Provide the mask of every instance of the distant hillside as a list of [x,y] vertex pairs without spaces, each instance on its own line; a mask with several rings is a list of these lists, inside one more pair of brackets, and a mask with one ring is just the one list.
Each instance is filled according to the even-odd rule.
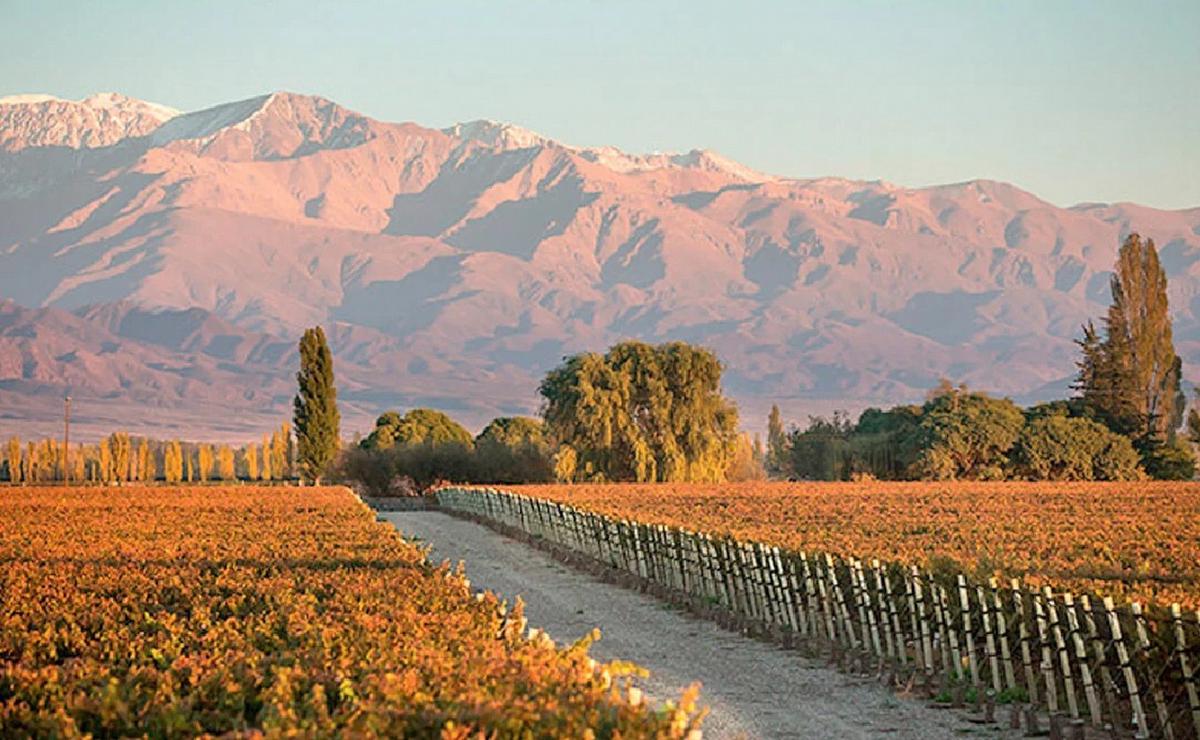
[[[121,418],[119,399],[129,399],[129,421],[153,426],[157,406],[215,419],[213,434],[254,433],[253,412],[287,416],[294,339],[305,326],[324,323],[331,332],[352,420],[364,420],[386,407],[420,402],[440,406],[478,427],[496,413],[536,411],[536,381],[565,354],[606,346],[622,338],[683,339],[713,346],[727,364],[727,387],[755,428],[773,400],[790,414],[917,399],[942,376],[1026,400],[1062,394],[1072,372],[1079,323],[1102,312],[1117,246],[1132,229],[1156,240],[1169,275],[1178,344],[1189,380],[1200,380],[1200,209],[1165,211],[1129,204],[1056,207],[1011,185],[983,180],[921,189],[835,178],[793,179],[761,174],[709,151],[644,155],[565,145],[516,126],[481,120],[441,129],[378,121],[318,97],[277,93],[187,114],[110,94],[75,103],[36,96],[0,99],[0,295],[24,307],[54,307],[79,314],[27,313],[25,327],[49,321],[40,338],[5,337],[23,354],[0,365],[0,399],[26,424],[52,424],[57,409],[29,410],[68,386],[95,388]],[[97,350],[114,335],[124,349],[116,359]]]

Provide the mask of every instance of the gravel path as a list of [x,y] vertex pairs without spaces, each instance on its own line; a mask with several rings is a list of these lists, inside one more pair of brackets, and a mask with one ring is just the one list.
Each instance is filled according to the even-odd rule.
[[512,601],[517,594],[524,598],[529,625],[544,629],[561,644],[572,642],[598,626],[603,636],[590,653],[599,660],[627,659],[650,669],[650,677],[640,683],[650,697],[660,701],[677,697],[694,680],[702,683],[701,699],[712,710],[704,724],[706,738],[945,738],[969,736],[984,738],[1020,737],[1016,731],[972,724],[959,711],[932,709],[917,701],[898,698],[871,680],[846,676],[818,662],[736,634],[672,608],[651,597],[596,580],[528,546],[505,537],[485,527],[438,512],[380,513],[408,538],[432,545],[431,561],[464,562],[473,587],[489,589]]

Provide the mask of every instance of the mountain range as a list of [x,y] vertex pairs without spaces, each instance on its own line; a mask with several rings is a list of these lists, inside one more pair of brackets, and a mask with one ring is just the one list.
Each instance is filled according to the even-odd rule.
[[218,439],[251,439],[289,415],[298,335],[307,325],[324,324],[334,350],[347,437],[388,407],[436,406],[479,428],[494,415],[536,412],[539,377],[564,356],[626,339],[697,341],[714,349],[726,365],[725,389],[741,405],[745,427],[757,429],[773,401],[789,416],[919,400],[942,376],[1026,402],[1067,393],[1081,323],[1104,312],[1117,247],[1131,230],[1155,239],[1170,280],[1176,342],[1189,380],[1200,380],[1200,208],[1168,211],[1127,203],[1058,207],[1010,184],[986,180],[920,188],[832,177],[792,178],[758,172],[713,152],[630,154],[611,147],[575,147],[513,125],[482,120],[439,129],[377,120],[319,97],[281,92],[187,113],[107,92],[74,102],[37,94],[0,99],[0,432],[54,433],[68,392],[85,436],[119,427],[140,433]]

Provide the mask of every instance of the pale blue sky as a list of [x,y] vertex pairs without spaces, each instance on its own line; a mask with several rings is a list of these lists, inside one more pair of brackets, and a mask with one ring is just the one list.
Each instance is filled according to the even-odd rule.
[[759,169],[798,177],[834,175],[920,185],[984,177],[1013,182],[1057,203],[1130,200],[1167,208],[1200,207],[1200,2],[878,2],[675,2],[574,0],[422,2],[119,2],[0,1],[5,40],[0,45],[0,93],[41,92],[73,98],[111,90],[189,110],[280,89],[319,94],[378,118],[439,126],[480,117],[508,120],[573,144],[618,146],[631,151],[713,149]]

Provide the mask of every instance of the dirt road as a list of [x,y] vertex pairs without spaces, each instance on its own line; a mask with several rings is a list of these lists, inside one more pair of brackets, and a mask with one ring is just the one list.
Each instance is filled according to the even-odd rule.
[[655,701],[676,698],[691,682],[700,681],[702,702],[712,709],[705,723],[705,738],[888,738],[1019,737],[1018,732],[972,724],[958,711],[933,709],[915,700],[900,699],[871,680],[845,676],[817,661],[732,633],[636,592],[602,582],[558,562],[542,552],[479,525],[436,512],[381,513],[407,537],[432,545],[431,560],[464,561],[473,587],[490,589],[511,601],[519,594],[525,601],[530,626],[543,628],[560,643],[570,643],[599,626],[603,639],[591,649],[597,660],[627,659],[651,670],[641,685]]

